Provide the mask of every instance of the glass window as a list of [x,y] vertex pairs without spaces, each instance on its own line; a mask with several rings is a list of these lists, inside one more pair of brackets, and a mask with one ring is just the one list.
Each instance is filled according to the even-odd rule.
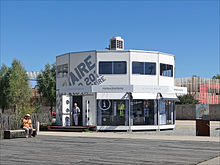
[[128,101],[122,100],[97,100],[97,106],[98,110],[97,117],[98,121],[97,122],[99,126],[117,126],[124,125],[122,126],[128,125]]
[[126,62],[124,61],[120,61],[122,62],[113,62],[113,74],[126,74],[127,69],[126,64]]
[[135,74],[139,74],[152,75],[156,75],[156,63],[150,62],[132,62],[132,73]]
[[132,74],[144,74],[144,63],[142,62],[132,62]]
[[58,65],[56,69],[57,69],[57,75],[55,75],[59,78],[66,77],[68,73],[68,64],[64,64],[62,65]]
[[127,72],[127,68],[126,61],[101,61],[103,62],[99,62],[99,74],[126,74]]
[[165,64],[161,63],[160,66],[160,75],[162,76],[173,77],[173,65]]
[[112,62],[99,62],[99,74],[112,74]]
[[146,62],[145,63],[145,74],[148,75],[156,75],[156,63]]
[[154,125],[155,111],[154,100],[134,100],[132,101],[133,109],[132,107],[133,115],[133,125]]

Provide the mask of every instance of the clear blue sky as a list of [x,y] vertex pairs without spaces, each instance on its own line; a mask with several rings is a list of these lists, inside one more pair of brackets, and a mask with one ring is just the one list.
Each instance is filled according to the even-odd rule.
[[177,1],[173,0],[168,1],[164,0],[148,1],[141,0],[137,1],[127,1],[123,0],[119,1],[79,1],[74,0],[58,1],[19,1],[1,0],[1,62],[9,66],[14,58],[19,59],[25,67],[27,71],[40,71],[46,63],[52,63],[56,61],[56,56],[65,53],[77,51],[98,50],[102,50],[108,46],[109,39],[113,36],[122,36],[125,41],[125,49],[135,49],[160,51],[174,54],[176,61],[176,77],[189,77],[196,75],[208,78],[220,73],[220,64],[219,31],[220,9],[219,0],[181,0]]

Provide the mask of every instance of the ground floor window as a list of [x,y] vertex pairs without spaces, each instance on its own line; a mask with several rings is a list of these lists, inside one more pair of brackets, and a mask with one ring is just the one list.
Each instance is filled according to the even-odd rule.
[[133,125],[154,125],[155,123],[154,124],[155,109],[154,104],[154,100],[133,100],[132,103],[132,109]]
[[97,107],[98,113],[97,118],[98,116],[97,124],[101,126],[123,126],[128,125],[128,101],[126,100],[97,100]]
[[159,118],[160,124],[174,124],[174,101],[166,100],[162,99],[160,100],[159,101]]
[[[131,125],[156,125],[161,124],[159,125],[168,124],[174,124],[174,110],[175,102],[173,101],[161,99],[159,100],[141,100],[135,99],[137,100],[133,100],[132,99],[130,108],[131,116],[130,114]],[[129,101],[127,100],[97,100],[97,125],[100,126],[128,126],[129,120]],[[159,118],[158,116],[159,113]],[[159,124],[158,122],[159,119]]]

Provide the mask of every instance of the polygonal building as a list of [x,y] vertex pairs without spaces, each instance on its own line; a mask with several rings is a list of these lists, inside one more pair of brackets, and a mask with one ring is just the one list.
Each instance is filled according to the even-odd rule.
[[176,94],[186,94],[187,90],[183,87],[174,87],[174,81],[175,59],[173,55],[156,51],[130,50],[124,50],[124,40],[119,37],[113,37],[110,41],[109,50],[99,50],[67,53],[56,57],[57,73],[56,85],[57,91],[57,104],[56,109],[57,125],[69,126],[73,125],[73,118],[69,115],[73,108],[73,104],[77,103],[80,110],[79,121],[79,125],[86,126],[96,126],[98,130],[144,130],[167,129],[173,129],[175,126],[175,101],[178,101]]

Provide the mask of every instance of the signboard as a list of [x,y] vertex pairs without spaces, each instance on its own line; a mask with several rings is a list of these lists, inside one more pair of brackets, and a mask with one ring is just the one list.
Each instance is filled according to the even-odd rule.
[[207,104],[197,104],[196,107],[196,119],[203,120],[209,120],[209,105]]

